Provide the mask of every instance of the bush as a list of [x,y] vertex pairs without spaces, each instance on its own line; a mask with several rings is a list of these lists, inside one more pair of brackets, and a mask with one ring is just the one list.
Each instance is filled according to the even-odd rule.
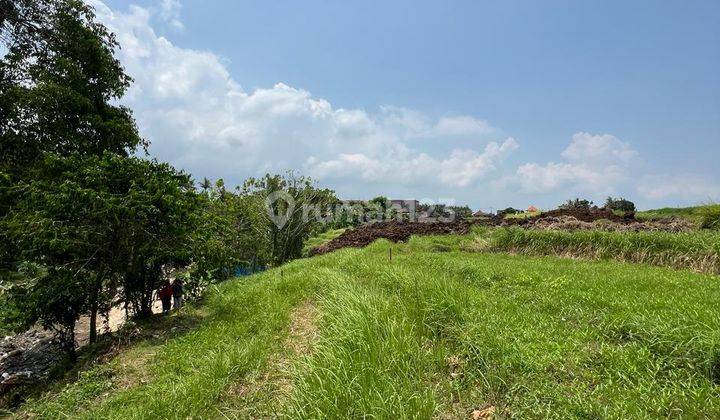
[[500,210],[496,213],[499,215],[508,215],[520,213],[523,211],[510,207],[507,208],[502,210]]
[[624,198],[618,198],[616,199],[612,197],[608,197],[605,204],[605,208],[615,211],[623,212],[627,213],[628,212],[635,212],[636,208],[634,203]]
[[713,229],[717,230],[720,229],[720,203],[715,205],[710,205],[701,207],[697,209],[697,213],[700,218],[700,227],[706,229]]
[[569,200],[565,203],[558,206],[559,209],[574,210],[585,210],[589,211],[591,206],[595,203],[584,199],[577,198],[573,200]]

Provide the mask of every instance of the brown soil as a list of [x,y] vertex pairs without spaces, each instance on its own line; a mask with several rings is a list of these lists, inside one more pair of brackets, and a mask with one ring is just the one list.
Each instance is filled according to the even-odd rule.
[[626,222],[626,221],[620,223],[606,220],[600,220],[593,222],[587,222],[579,220],[571,216],[562,216],[560,217],[545,217],[534,220],[524,225],[525,228],[537,230],[563,230],[567,231],[586,230],[596,230],[620,232],[657,231],[662,231],[675,233],[691,231],[695,229],[695,225],[689,220],[677,218],[669,218],[656,221],[649,221],[645,222],[637,221]]
[[378,239],[383,238],[395,242],[401,242],[406,241],[413,235],[465,234],[469,232],[470,223],[462,221],[446,223],[444,222],[409,222],[388,221],[384,222],[379,222],[370,224],[346,231],[338,237],[327,243],[310,251],[310,255],[316,255],[323,254],[347,247],[363,247],[368,245]]
[[494,219],[497,225],[523,225],[535,222],[540,219],[555,217],[555,218],[569,216],[583,222],[593,222],[599,220],[606,220],[617,223],[631,223],[636,222],[634,213],[628,213],[623,216],[619,216],[606,208],[592,210],[578,209],[557,209],[545,212],[533,217],[524,218]]
[[490,224],[497,226],[519,226],[530,229],[547,230],[599,230],[624,232],[629,231],[652,231],[685,232],[695,229],[694,223],[685,219],[675,218],[667,218],[655,221],[640,221],[636,219],[634,213],[628,213],[622,216],[616,215],[610,210],[602,208],[590,210],[576,209],[558,209],[545,212],[536,216],[525,218],[513,218],[505,219],[499,216],[491,219]]

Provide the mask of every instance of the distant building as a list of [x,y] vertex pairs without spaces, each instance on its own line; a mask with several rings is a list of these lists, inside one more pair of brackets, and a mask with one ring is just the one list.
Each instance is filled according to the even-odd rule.
[[526,211],[529,213],[535,213],[539,211],[539,209],[532,205],[528,207]]

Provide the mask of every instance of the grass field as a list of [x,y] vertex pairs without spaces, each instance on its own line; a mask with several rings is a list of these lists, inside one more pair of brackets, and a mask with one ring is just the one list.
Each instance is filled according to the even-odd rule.
[[720,281],[717,276],[611,261],[587,262],[546,256],[536,257],[458,251],[470,238],[450,236],[415,238],[401,245],[380,241],[364,249],[347,249],[319,257],[295,261],[280,268],[226,283],[210,293],[203,306],[165,318],[166,335],[150,334],[104,364],[97,365],[81,374],[79,380],[28,403],[18,415],[45,418],[118,418],[179,417],[249,418],[282,416],[302,418],[374,417],[379,418],[468,418],[475,408],[517,418],[655,418],[659,417],[720,418]]

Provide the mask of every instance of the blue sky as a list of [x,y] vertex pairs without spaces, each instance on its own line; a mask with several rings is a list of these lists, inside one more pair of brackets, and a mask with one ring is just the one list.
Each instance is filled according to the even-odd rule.
[[385,2],[185,0],[89,1],[97,7],[99,17],[117,34],[123,48],[118,55],[137,82],[124,101],[134,109],[143,134],[153,143],[152,154],[202,177],[222,177],[232,184],[266,171],[299,170],[350,199],[385,195],[466,203],[475,208],[536,205],[547,208],[575,195],[600,200],[609,194],[626,196],[644,207],[693,204],[720,199],[720,51],[720,1],[469,1],[441,2],[401,1]]

